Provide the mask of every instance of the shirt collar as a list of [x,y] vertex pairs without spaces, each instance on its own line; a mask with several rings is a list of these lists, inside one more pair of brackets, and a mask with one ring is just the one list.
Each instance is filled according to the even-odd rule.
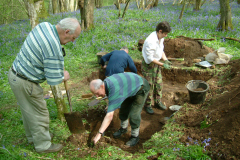
[[156,30],[154,33],[155,33],[154,35],[154,39],[159,45],[160,43],[161,38],[159,41]]

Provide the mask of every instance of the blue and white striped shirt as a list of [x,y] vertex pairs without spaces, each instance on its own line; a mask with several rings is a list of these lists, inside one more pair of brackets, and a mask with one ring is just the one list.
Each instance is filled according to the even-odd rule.
[[56,27],[47,22],[43,22],[36,26],[29,34],[23,44],[16,58],[13,63],[13,69],[22,75],[35,82],[40,83],[44,82],[46,80],[49,85],[56,85],[62,82],[64,78],[64,61],[59,36]]

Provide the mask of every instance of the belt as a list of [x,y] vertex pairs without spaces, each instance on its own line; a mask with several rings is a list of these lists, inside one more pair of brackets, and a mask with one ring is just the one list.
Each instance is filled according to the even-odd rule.
[[28,79],[28,78],[25,77],[16,72],[13,68],[12,66],[11,68],[12,72],[19,78],[24,79],[22,80],[26,80],[32,82],[36,84],[38,84],[38,83]]

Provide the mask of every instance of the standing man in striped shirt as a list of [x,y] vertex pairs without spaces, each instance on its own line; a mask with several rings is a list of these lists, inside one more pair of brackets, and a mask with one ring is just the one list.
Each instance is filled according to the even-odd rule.
[[43,95],[43,90],[39,84],[47,80],[48,85],[57,85],[64,81],[68,80],[70,77],[68,72],[64,70],[64,54],[62,50],[62,46],[71,41],[73,42],[81,33],[81,28],[77,19],[73,18],[64,18],[56,25],[51,25],[50,23],[46,22],[41,23],[34,28],[29,34],[23,44],[9,72],[8,77],[9,83],[20,107],[22,115],[23,123],[27,139],[29,143],[33,143],[37,152],[42,153],[55,152],[59,151],[64,147],[60,144],[51,144],[51,137],[49,131],[49,113]]
[[116,109],[120,108],[119,115],[121,122],[121,127],[118,131],[113,134],[114,138],[120,138],[122,134],[127,133],[128,121],[129,117],[131,128],[131,136],[130,140],[125,144],[128,146],[134,146],[138,143],[139,139],[139,133],[141,118],[141,112],[149,92],[150,86],[146,79],[134,73],[130,72],[115,74],[107,78],[103,82],[101,79],[97,79],[90,82],[90,91],[98,97],[105,97],[105,95],[108,97],[109,103],[107,110],[107,113],[97,134],[93,140],[95,144],[97,143],[103,133],[107,128],[110,124],[113,118],[114,112]]

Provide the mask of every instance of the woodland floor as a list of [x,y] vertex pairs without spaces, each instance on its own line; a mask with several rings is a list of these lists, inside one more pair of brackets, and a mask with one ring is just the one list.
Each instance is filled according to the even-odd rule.
[[[200,143],[205,139],[211,138],[206,150],[211,151],[211,159],[240,159],[240,75],[239,71],[240,65],[240,60],[233,60],[229,62],[228,67],[225,65],[219,65],[214,69],[206,69],[202,68],[192,69],[185,69],[190,66],[194,65],[192,60],[206,55],[214,50],[205,46],[197,41],[177,38],[175,39],[166,39],[164,43],[167,57],[176,58],[184,58],[186,61],[173,61],[173,68],[170,70],[162,70],[163,80],[163,95],[162,102],[168,107],[172,105],[186,105],[191,108],[187,110],[184,106],[178,111],[182,114],[173,118],[180,124],[185,124],[186,128],[184,134],[180,140],[184,143],[193,144],[197,139]],[[79,157],[83,157],[87,154],[91,154],[94,158],[99,147],[108,144],[119,147],[129,153],[144,152],[142,144],[146,141],[150,139],[153,134],[162,130],[165,122],[163,117],[168,117],[174,113],[169,109],[164,111],[153,108],[155,115],[149,115],[143,110],[141,114],[142,118],[140,130],[140,141],[135,147],[127,147],[124,145],[130,137],[130,125],[127,134],[125,134],[119,139],[114,139],[112,134],[120,128],[120,122],[118,118],[118,110],[115,112],[113,120],[106,131],[105,135],[95,147],[90,147],[91,139],[95,136],[99,129],[105,114],[103,105],[99,105],[97,109],[90,109],[81,116],[89,122],[84,126],[88,133],[80,134],[72,134],[66,141],[80,147],[88,145],[83,152],[79,153]],[[185,84],[191,80],[203,80],[209,84],[209,89],[206,95],[205,103],[192,105],[189,101],[189,94]],[[97,78],[104,79],[104,71],[95,72],[90,75],[83,81],[78,84],[72,84],[70,88],[84,92],[82,85],[88,86],[90,81]],[[138,74],[141,75],[141,62],[135,62],[138,70]],[[215,69],[226,69],[222,75],[216,74]],[[209,126],[203,129],[200,128],[203,121],[206,121]],[[226,74],[225,83],[218,83],[223,75]],[[66,155],[63,150],[58,154]]]

